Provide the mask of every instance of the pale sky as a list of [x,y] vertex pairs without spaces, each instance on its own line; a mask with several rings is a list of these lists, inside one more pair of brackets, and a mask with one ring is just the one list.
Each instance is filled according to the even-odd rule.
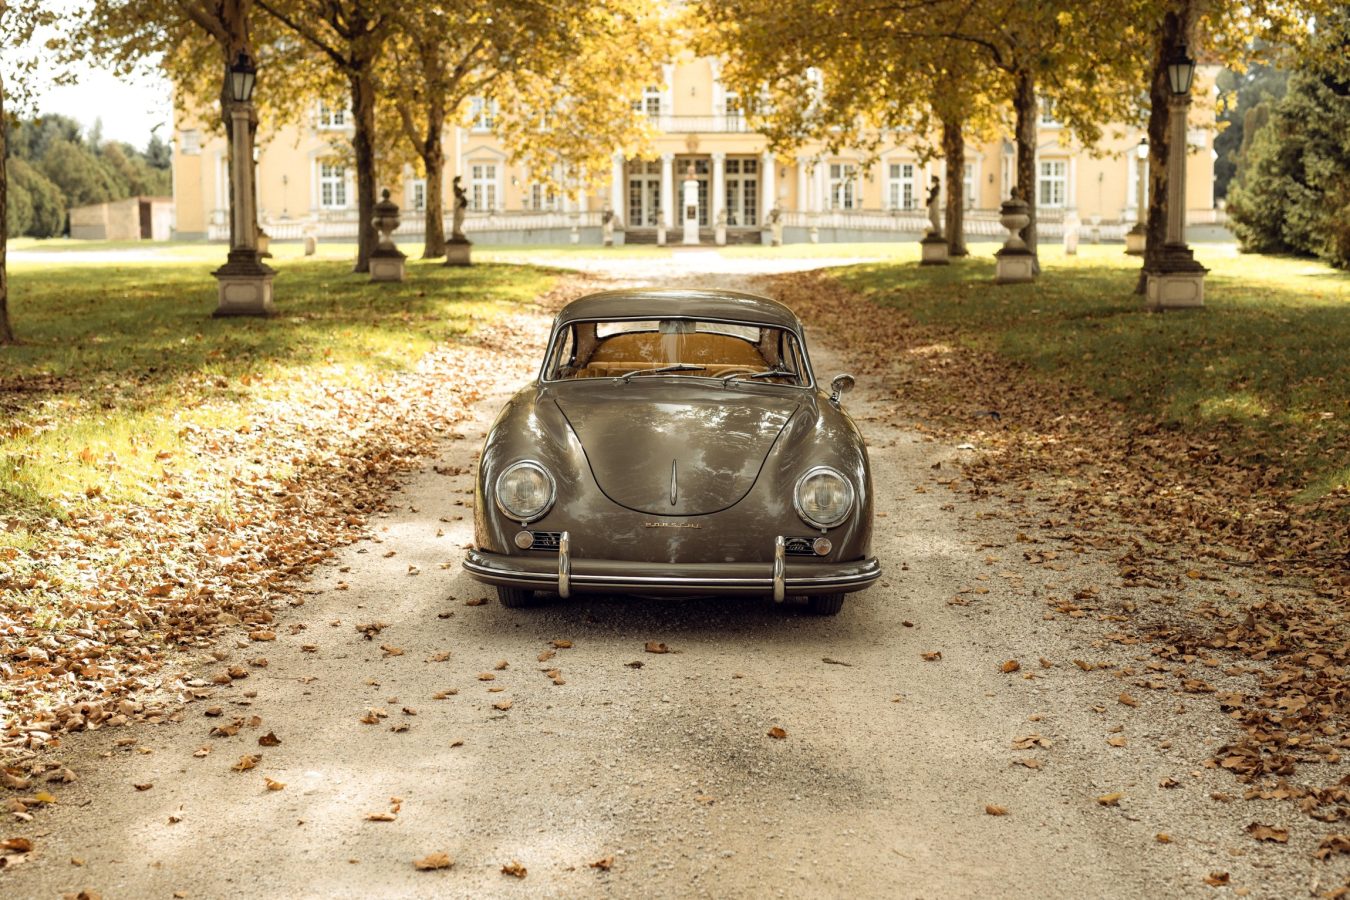
[[[54,86],[42,79],[40,69],[32,86],[33,100],[38,114],[61,114],[76,119],[87,129],[101,118],[105,139],[124,141],[142,150],[150,138],[152,129],[159,124],[158,135],[167,142],[171,137],[172,102],[170,85],[157,68],[147,65],[133,77],[122,79],[104,70],[85,65],[75,67],[76,85]],[[56,10],[72,13],[80,8],[82,0],[46,0]],[[45,35],[37,35],[33,45],[40,47]],[[28,116],[33,110],[14,110]],[[6,79],[13,77],[9,71],[5,71]]]
[[58,113],[76,119],[88,129],[97,119],[101,119],[105,139],[124,141],[143,150],[156,126],[160,126],[156,133],[167,143],[172,137],[171,126],[172,106],[170,85],[158,72],[140,75],[132,79],[120,79],[106,71],[88,68],[77,73],[79,81],[76,85],[40,88],[35,101],[39,115]]

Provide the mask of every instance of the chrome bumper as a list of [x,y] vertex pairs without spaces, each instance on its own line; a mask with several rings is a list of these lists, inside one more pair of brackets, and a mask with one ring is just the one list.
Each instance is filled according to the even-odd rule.
[[860,591],[880,578],[880,564],[873,558],[843,563],[827,562],[791,563],[786,556],[784,538],[776,538],[772,563],[657,563],[573,558],[570,554],[570,535],[563,533],[557,556],[547,554],[516,556],[469,550],[462,567],[475,579],[489,584],[555,592],[564,597],[576,592],[699,594],[745,594],[768,595],[780,603],[788,596]]

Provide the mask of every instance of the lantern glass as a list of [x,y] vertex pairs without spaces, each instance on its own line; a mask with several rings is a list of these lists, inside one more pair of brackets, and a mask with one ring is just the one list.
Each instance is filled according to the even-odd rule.
[[1188,55],[1186,47],[1183,43],[1178,49],[1177,54],[1167,63],[1167,72],[1171,91],[1177,95],[1184,95],[1190,93],[1195,67],[1195,60]]
[[250,102],[256,82],[256,66],[246,52],[241,50],[238,54],[234,63],[230,69],[230,90],[232,98],[239,103]]
[[1149,146],[1146,138],[1142,138],[1137,145],[1136,152],[1137,158],[1142,161],[1147,159],[1149,154]]

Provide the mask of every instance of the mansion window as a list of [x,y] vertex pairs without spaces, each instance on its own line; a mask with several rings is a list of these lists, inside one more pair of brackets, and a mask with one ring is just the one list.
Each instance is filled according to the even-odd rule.
[[485,98],[481,96],[471,97],[471,128],[475,131],[489,131],[494,127],[496,116],[499,111],[498,101]]
[[319,167],[319,204],[321,209],[347,209],[347,175],[345,166],[328,163],[321,163]]
[[493,164],[473,164],[470,170],[471,174],[470,191],[470,209],[477,211],[490,211],[496,209],[498,204],[497,166]]
[[1066,206],[1067,188],[1067,162],[1063,160],[1042,160],[1038,167],[1038,186],[1037,199],[1038,205],[1049,208],[1060,208]]
[[530,186],[528,201],[528,209],[535,211],[552,211],[557,209],[557,194],[545,184],[535,183]]
[[743,107],[738,93],[729,91],[724,95],[723,111],[726,122],[727,130],[732,131],[739,130],[743,120]]
[[328,129],[344,128],[347,124],[347,108],[340,106],[333,106],[320,101],[318,115],[318,127]]
[[915,175],[915,165],[911,163],[889,163],[888,168],[887,195],[887,208],[892,209],[912,210],[916,208]]
[[858,196],[857,185],[858,169],[855,164],[843,163],[832,163],[829,167],[829,209],[853,209],[858,207]]
[[644,87],[642,99],[633,101],[634,110],[645,115],[649,118],[655,119],[661,116],[663,91],[661,87]]
[[963,208],[969,210],[975,207],[976,193],[974,171],[975,167],[973,163],[967,163],[964,165],[963,184]]
[[410,210],[417,211],[425,211],[426,207],[426,183],[425,179],[413,179],[408,182],[407,203]]
[[1058,126],[1061,124],[1056,118],[1054,102],[1049,99],[1044,99],[1041,104],[1040,116],[1039,121],[1042,126]]

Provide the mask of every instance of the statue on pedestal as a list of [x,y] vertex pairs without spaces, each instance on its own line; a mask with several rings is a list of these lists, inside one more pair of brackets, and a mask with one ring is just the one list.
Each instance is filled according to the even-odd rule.
[[941,189],[939,176],[934,175],[931,179],[930,188],[926,203],[930,225],[929,234],[941,234],[940,215],[940,197]]
[[463,232],[463,226],[468,205],[467,195],[461,184],[462,176],[457,174],[453,180],[453,194],[454,192],[452,241],[463,242],[467,240]]

